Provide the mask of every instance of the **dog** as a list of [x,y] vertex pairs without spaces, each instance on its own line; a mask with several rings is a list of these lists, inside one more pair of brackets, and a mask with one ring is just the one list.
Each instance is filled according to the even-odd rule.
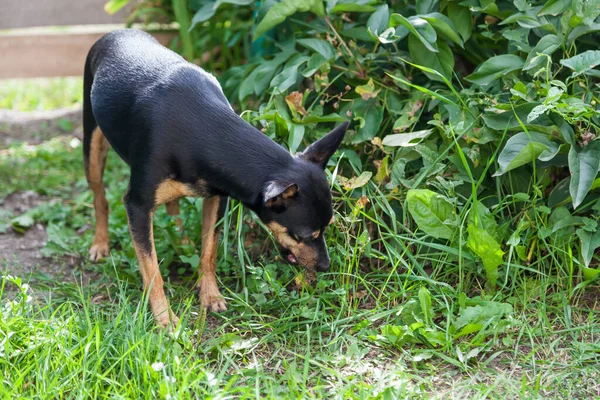
[[342,142],[349,122],[344,122],[295,157],[233,112],[218,82],[212,75],[161,45],[148,33],[130,29],[122,29],[104,35],[90,49],[85,63],[83,121],[84,132],[83,155],[86,178],[93,194],[96,224],[93,242],[89,252],[90,259],[96,261],[109,255],[108,208],[103,180],[107,152],[111,146],[130,167],[130,183],[123,197],[130,234],[153,315],[160,326],[176,325],[179,319],[171,312],[165,295],[154,244],[152,218],[157,207],[165,203],[168,215],[179,215],[178,199],[184,196],[203,196],[201,259],[198,282],[200,302],[209,311],[226,311],[226,303],[218,288],[215,274],[219,232],[215,226],[223,215],[229,197],[236,199],[255,212],[271,231],[275,239],[283,249],[289,262],[298,263],[310,271],[327,271],[331,265],[324,235],[326,228],[333,220],[332,196],[324,171],[328,161]]

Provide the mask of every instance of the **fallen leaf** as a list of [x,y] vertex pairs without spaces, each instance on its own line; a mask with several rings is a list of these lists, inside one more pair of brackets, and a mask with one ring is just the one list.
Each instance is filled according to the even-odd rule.
[[357,202],[357,206],[360,208],[364,208],[370,201],[365,195],[362,195]]
[[373,174],[369,171],[364,171],[360,176],[351,178],[349,179],[342,176],[338,174],[338,180],[346,190],[350,190],[358,188],[363,186],[368,183],[371,178]]
[[303,96],[300,92],[294,91],[284,98],[286,102],[291,111],[300,114],[304,116],[307,115],[307,111],[305,109],[302,104]]
[[364,85],[357,86],[355,90],[362,98],[365,101],[370,99],[371,98],[376,98],[381,89],[375,91],[375,86],[373,80],[369,79],[368,83]]

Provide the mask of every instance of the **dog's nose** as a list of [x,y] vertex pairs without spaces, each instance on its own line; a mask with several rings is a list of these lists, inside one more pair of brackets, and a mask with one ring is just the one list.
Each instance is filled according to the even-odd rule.
[[329,258],[325,258],[327,259],[321,260],[319,261],[316,267],[317,271],[321,272],[325,272],[329,270],[330,268],[330,262]]

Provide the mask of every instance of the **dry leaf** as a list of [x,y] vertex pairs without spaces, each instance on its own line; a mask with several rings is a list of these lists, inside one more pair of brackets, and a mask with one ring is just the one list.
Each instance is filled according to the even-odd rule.
[[369,79],[368,83],[364,85],[357,86],[355,90],[362,98],[364,100],[368,100],[371,98],[376,98],[381,89],[375,91],[375,86],[373,80]]
[[357,206],[360,208],[364,208],[370,201],[365,195],[362,195],[357,202]]
[[294,91],[284,98],[286,102],[291,111],[300,114],[304,116],[307,115],[307,111],[305,109],[302,104],[303,96],[300,92]]

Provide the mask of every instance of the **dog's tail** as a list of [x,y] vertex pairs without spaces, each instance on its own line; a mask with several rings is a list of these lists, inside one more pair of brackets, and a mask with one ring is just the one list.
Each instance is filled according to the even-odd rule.
[[92,55],[94,50],[93,46],[87,56],[84,69],[83,82],[84,89],[83,98],[83,151],[85,171],[87,175],[91,144],[93,133],[97,126],[97,123],[93,114],[91,100],[91,92],[94,78],[91,66]]

